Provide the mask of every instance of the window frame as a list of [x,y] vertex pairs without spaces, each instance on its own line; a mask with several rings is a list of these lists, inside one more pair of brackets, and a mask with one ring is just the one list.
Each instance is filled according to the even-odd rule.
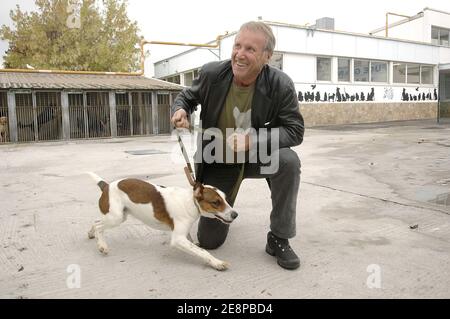
[[[337,82],[342,83],[351,83],[352,79],[352,58],[342,57],[337,57]],[[339,61],[342,60],[347,60],[348,62],[348,80],[343,80],[339,79]]]
[[[432,25],[431,28],[431,42],[432,44],[446,47],[450,47],[450,29],[448,28]],[[446,42],[448,43],[442,43],[441,35],[441,31],[446,31],[448,36],[447,37]],[[437,38],[433,38],[433,31],[436,31],[437,33]]]
[[[421,73],[420,69],[421,64],[419,63],[406,63],[406,84],[415,84],[413,85],[421,84],[421,77],[420,79]],[[410,66],[418,67],[418,82],[410,82],[409,79],[409,70]]]
[[[369,83],[380,83],[384,84],[389,83],[390,69],[389,65],[389,61],[381,60],[370,60],[369,67]],[[385,81],[373,81],[372,78],[372,63],[382,63],[386,65],[386,77]]]
[[[420,68],[420,84],[423,85],[434,85],[434,66],[430,65],[422,65],[421,63]],[[431,72],[430,77],[431,79],[431,83],[424,83],[422,79],[422,73],[424,66],[425,68],[429,68],[431,69],[430,72]]]
[[[435,84],[434,77],[434,73],[435,67],[432,65],[416,63],[398,62],[393,62],[393,66],[392,70],[394,76],[394,74],[394,70],[395,64],[404,65],[405,67],[405,81],[403,82],[396,82],[393,75],[392,81],[393,79],[392,84],[396,84],[417,85],[425,85],[434,86]],[[410,82],[408,74],[408,69],[410,65],[419,66],[419,81],[418,83],[414,82],[414,83]],[[431,83],[424,83],[422,77],[422,72],[424,67],[426,68],[430,68],[431,70]]]
[[[393,62],[393,65],[392,69],[393,75],[392,80],[393,84],[407,84],[407,63],[401,62]],[[402,82],[396,82],[395,79],[395,73],[394,71],[396,63],[398,65],[403,65],[404,67],[404,75],[403,73],[404,81]]]
[[[363,59],[357,58],[359,59],[354,58],[353,61],[353,71],[352,69],[353,77],[353,83],[370,83],[370,60],[368,59]],[[355,69],[355,65],[357,61],[367,62],[368,64],[368,70],[367,81],[359,80],[356,79]]]
[[[332,60],[333,61],[332,57],[322,56],[316,56],[316,61],[315,65],[316,69],[316,80],[317,82],[330,83],[332,82],[333,64]],[[323,80],[318,78],[318,65],[319,59],[328,59],[330,64],[329,71],[329,80]]]

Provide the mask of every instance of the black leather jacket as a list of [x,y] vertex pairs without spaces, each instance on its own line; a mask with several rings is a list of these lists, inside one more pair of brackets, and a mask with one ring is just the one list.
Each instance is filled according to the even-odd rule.
[[[268,129],[279,128],[279,148],[290,147],[298,145],[302,142],[304,133],[304,122],[299,110],[297,95],[292,80],[283,72],[275,68],[265,65],[257,78],[252,102],[251,121],[252,128],[258,130],[262,128]],[[198,104],[202,104],[200,118],[203,130],[216,126],[233,79],[233,74],[230,60],[217,62],[212,62],[204,65],[200,71],[198,77],[193,82],[192,86],[183,90],[177,97],[172,106],[172,114],[182,107],[188,114],[192,113]],[[270,133],[266,141],[270,150]],[[198,172],[196,177],[201,180]]]

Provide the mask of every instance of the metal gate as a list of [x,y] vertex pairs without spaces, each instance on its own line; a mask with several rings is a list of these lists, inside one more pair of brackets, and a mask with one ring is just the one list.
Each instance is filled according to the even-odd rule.
[[35,103],[33,103],[33,95],[30,93],[15,93],[17,122],[18,130],[18,141],[46,141],[62,139],[62,113],[60,93],[58,92],[36,92],[35,97]]
[[63,138],[62,129],[62,117],[61,96],[60,92],[36,92],[36,117],[35,124],[37,124],[37,141],[43,141],[60,140]]
[[140,135],[153,134],[152,115],[152,100],[150,92],[132,92],[132,117],[133,135]]
[[130,101],[130,93],[116,93],[116,109],[117,131],[118,136],[144,135],[153,133],[151,94],[150,92],[131,92],[131,104]]
[[33,141],[37,139],[35,136],[35,126],[33,104],[32,93],[15,93],[16,111],[18,131],[18,142],[27,141]]
[[88,127],[86,119],[87,110],[86,110],[84,101],[84,97],[83,93],[68,93],[69,112],[70,134],[70,139],[84,138],[88,137]]
[[171,132],[170,117],[170,111],[169,94],[158,93],[157,95],[158,105],[158,122],[159,134],[167,134]]
[[7,96],[7,92],[0,92],[0,143],[10,142],[9,131],[9,122],[8,111]]
[[108,92],[86,92],[86,101],[88,133],[88,138],[103,137],[111,137],[110,119],[109,98]]
[[[171,128],[170,121],[170,92],[132,91],[130,92],[115,92],[116,110],[117,136],[129,136],[170,133]],[[14,92],[17,128],[13,127],[13,131],[17,131],[17,142],[44,141],[59,140],[63,139],[63,111],[61,99],[62,92],[40,91],[23,91]],[[107,91],[68,92],[68,109],[69,124],[68,131],[70,139],[93,138],[112,137],[109,100],[111,92]],[[0,116],[9,131],[8,106],[8,95],[6,91],[0,91]],[[153,119],[153,94],[156,94],[158,117]],[[154,132],[154,119],[158,124],[158,132]],[[6,142],[2,132],[0,143]],[[11,140],[8,133],[6,141]],[[5,126],[2,123],[2,131]]]
[[129,97],[128,93],[115,93],[116,101],[116,110],[117,132],[117,136],[130,136],[132,131],[132,125],[130,113],[131,113],[131,107],[129,103]]

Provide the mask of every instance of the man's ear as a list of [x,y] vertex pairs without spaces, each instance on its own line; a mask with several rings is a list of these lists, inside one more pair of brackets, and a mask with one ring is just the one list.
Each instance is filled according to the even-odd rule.
[[194,190],[194,197],[198,200],[204,199],[203,198],[203,188],[204,188],[202,184],[198,182],[196,182],[193,188]]

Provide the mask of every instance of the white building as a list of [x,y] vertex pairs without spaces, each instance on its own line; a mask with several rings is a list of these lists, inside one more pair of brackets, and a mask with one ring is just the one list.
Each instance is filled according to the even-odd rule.
[[[307,124],[312,125],[342,123],[371,122],[408,119],[433,118],[437,117],[438,107],[442,109],[441,115],[449,114],[450,94],[450,46],[449,42],[450,14],[435,9],[425,8],[422,12],[388,26],[388,37],[386,37],[386,27],[375,30],[369,34],[358,34],[334,30],[334,20],[330,18],[318,19],[315,26],[303,26],[265,21],[271,26],[276,38],[275,52],[271,64],[280,68],[290,76],[295,83],[301,109]],[[184,85],[189,87],[200,66],[209,61],[229,59],[230,57],[236,31],[223,37],[217,49],[193,49],[155,63],[155,77]]]

